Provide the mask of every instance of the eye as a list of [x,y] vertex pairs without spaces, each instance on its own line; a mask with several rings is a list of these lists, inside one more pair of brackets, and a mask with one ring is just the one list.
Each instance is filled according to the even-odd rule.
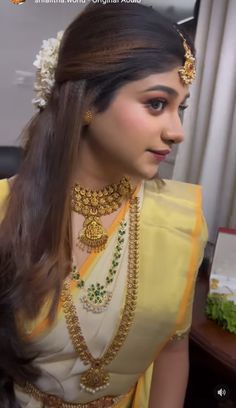
[[183,119],[185,109],[187,109],[188,105],[180,105],[178,109],[180,120],[181,118],[181,122]]
[[149,100],[145,105],[153,111],[159,113],[163,111],[167,104],[167,101],[163,99],[157,98]]

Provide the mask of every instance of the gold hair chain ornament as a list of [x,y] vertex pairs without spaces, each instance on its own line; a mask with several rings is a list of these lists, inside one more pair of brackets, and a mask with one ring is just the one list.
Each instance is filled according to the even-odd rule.
[[119,183],[110,185],[100,190],[91,190],[84,188],[77,184],[72,188],[71,201],[71,206],[72,210],[84,216],[85,218],[82,229],[78,235],[77,246],[83,250],[87,248],[87,252],[99,252],[104,249],[108,239],[108,235],[100,220],[100,216],[108,215],[117,210],[121,205],[124,198],[128,198],[131,193],[131,185],[127,177],[123,177]]
[[93,394],[109,386],[110,382],[110,376],[106,368],[113,360],[124,343],[132,324],[134,317],[136,308],[138,285],[139,257],[139,232],[140,224],[139,197],[130,197],[129,222],[128,266],[127,281],[127,286],[124,309],[117,332],[110,345],[101,358],[94,358],[90,352],[86,343],[80,327],[79,318],[73,300],[71,292],[71,281],[69,277],[64,282],[61,299],[67,326],[73,346],[83,364],[91,366],[80,376],[80,384],[81,388],[88,392]]
[[178,30],[177,30],[179,34],[183,40],[183,45],[185,52],[185,62],[183,67],[181,67],[178,71],[181,79],[185,85],[188,85],[192,83],[196,76],[196,61],[189,46],[188,46],[187,42],[182,33]]

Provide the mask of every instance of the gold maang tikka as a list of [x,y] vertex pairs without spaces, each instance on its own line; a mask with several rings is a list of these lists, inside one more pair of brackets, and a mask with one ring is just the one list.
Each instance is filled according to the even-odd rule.
[[100,190],[92,190],[81,187],[79,184],[75,184],[71,193],[71,206],[72,210],[84,216],[85,218],[82,229],[79,234],[76,245],[82,249],[87,249],[87,252],[99,252],[104,249],[108,239],[108,235],[100,220],[100,216],[108,215],[117,210],[121,205],[124,198],[129,198],[132,191],[131,185],[127,177],[123,177],[118,184],[111,184]]
[[182,33],[178,30],[177,30],[179,34],[183,40],[183,45],[185,52],[185,61],[184,66],[179,69],[178,71],[181,79],[184,84],[188,85],[192,83],[196,76],[196,63],[195,58],[192,53],[191,49],[187,43],[187,42]]

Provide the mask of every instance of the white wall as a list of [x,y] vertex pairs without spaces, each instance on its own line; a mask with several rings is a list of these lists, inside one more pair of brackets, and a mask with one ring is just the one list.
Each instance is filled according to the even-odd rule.
[[19,6],[11,4],[9,0],[1,0],[0,9],[0,117],[0,145],[15,145],[19,144],[17,139],[22,128],[30,118],[34,111],[30,101],[33,97],[33,87],[34,77],[30,78],[28,84],[16,85],[17,78],[16,71],[25,71],[34,73],[35,69],[32,64],[40,48],[43,39],[54,37],[57,32],[64,29],[69,23],[84,6],[81,4],[71,4],[67,5],[59,4],[36,4],[33,0],[29,0],[25,3]]

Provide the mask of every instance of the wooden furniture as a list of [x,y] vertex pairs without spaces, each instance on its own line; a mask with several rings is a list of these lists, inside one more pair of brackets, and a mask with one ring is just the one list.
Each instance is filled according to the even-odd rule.
[[224,369],[226,376],[235,380],[235,387],[236,385],[236,334],[232,334],[224,330],[212,320],[207,319],[204,311],[206,302],[207,295],[209,291],[209,283],[206,276],[200,276],[197,283],[194,306],[193,313],[193,322],[190,336],[192,341],[206,352],[215,362],[215,368],[218,366]]
[[[196,284],[195,299],[193,309],[193,316],[192,327],[190,335],[190,372],[189,383],[186,400],[186,408],[195,408],[195,406],[199,408],[226,407],[236,407],[236,334],[232,334],[224,330],[213,321],[207,319],[205,312],[206,301],[209,290],[209,275],[206,270],[201,270]],[[229,391],[228,398],[223,399],[217,396],[217,389],[220,385],[224,385],[228,387]]]

